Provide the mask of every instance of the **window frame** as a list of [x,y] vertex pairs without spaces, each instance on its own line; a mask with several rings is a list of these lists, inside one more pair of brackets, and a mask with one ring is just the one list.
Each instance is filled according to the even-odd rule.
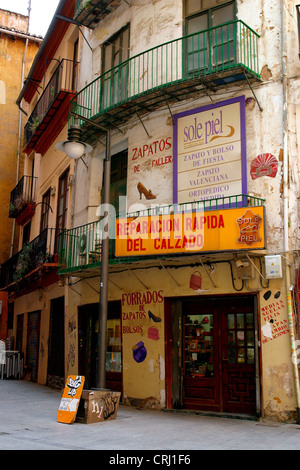
[[201,16],[207,13],[208,15],[208,24],[207,28],[211,28],[212,26],[212,12],[216,10],[232,4],[234,5],[234,14],[235,20],[237,17],[237,4],[236,0],[228,0],[221,4],[217,4],[214,6],[210,8],[206,9],[201,9],[197,12],[193,13],[189,15],[186,12],[186,4],[187,0],[185,0],[184,3],[184,34],[187,35],[187,21],[196,17]]
[[[208,33],[210,39],[210,32],[205,33],[206,30],[213,28],[212,21],[212,17],[214,12],[223,8],[233,5],[233,16],[232,20],[222,23],[223,26],[237,19],[237,4],[236,0],[227,0],[220,4],[215,0],[215,5],[209,8],[201,8],[200,10],[189,15],[186,13],[187,7],[187,0],[184,0],[184,35],[189,36],[194,33],[188,33],[188,22],[193,19],[202,17],[206,16],[207,25],[203,30],[205,37]],[[207,63],[204,59],[204,69],[210,65],[216,65],[217,62],[214,64],[213,51],[218,49],[218,44],[212,44],[209,38],[205,44],[210,44],[208,48],[206,47],[195,53],[197,57],[201,53],[205,55],[208,54],[208,58]],[[187,69],[186,73],[190,73],[189,70],[189,66],[187,63]],[[215,26],[216,29],[219,26]],[[193,39],[188,39],[189,41]],[[188,52],[189,47],[187,47]],[[201,2],[204,0],[200,0]],[[192,54],[188,54],[191,56]]]
[[50,188],[43,194],[42,198],[42,202],[41,206],[42,206],[41,210],[40,229],[40,233],[44,230],[48,228],[49,220],[50,201],[51,197],[51,188]]
[[[57,204],[56,228],[58,230],[63,230],[67,228],[67,218],[69,193],[68,180],[69,175],[70,171],[70,168],[67,168],[61,175],[59,178]],[[59,210],[61,199],[63,203],[62,211]],[[65,184],[63,192],[62,190],[62,185]]]
[[[121,81],[122,85],[122,79],[123,73],[128,74],[128,67],[125,66],[125,70],[120,74],[118,73],[119,77],[116,77],[117,82],[115,82],[115,77],[113,77],[113,84],[112,81],[112,74],[105,76],[109,71],[126,61],[130,58],[130,23],[128,23],[106,41],[102,44],[102,51],[101,74],[103,78],[102,83],[102,94],[101,101],[102,103],[107,100],[106,85],[106,81],[109,80],[111,84],[108,86],[109,92],[109,104],[114,104],[114,102],[118,102],[120,99],[120,92],[123,100],[127,96],[128,92],[127,86],[128,82],[128,75],[126,82],[126,90],[124,90],[124,97],[122,92],[122,88],[119,87]],[[116,42],[120,39],[120,43],[118,49],[118,53],[120,53],[120,58],[118,61],[118,65],[114,64],[114,60],[116,53]],[[108,67],[105,67],[107,50],[111,45],[111,52],[110,63]],[[124,58],[124,37],[127,32],[128,36],[128,50]],[[116,89],[116,85],[118,82],[117,90]],[[116,97],[116,90],[118,95]]]

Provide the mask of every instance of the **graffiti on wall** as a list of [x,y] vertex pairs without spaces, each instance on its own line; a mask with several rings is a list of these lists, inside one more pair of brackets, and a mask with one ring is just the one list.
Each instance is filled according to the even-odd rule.
[[68,370],[75,365],[75,360],[76,340],[76,317],[75,315],[69,320],[68,325],[68,357],[67,355],[68,362],[67,367],[68,365]]
[[85,421],[87,424],[92,423],[110,420],[116,418],[121,392],[95,391],[84,391],[83,396],[85,413]]

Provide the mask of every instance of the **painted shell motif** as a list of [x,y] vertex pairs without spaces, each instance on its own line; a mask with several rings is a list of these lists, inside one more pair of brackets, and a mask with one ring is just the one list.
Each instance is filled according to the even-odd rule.
[[269,153],[265,153],[256,157],[251,163],[250,173],[253,180],[260,177],[264,176],[268,176],[273,178],[276,176],[278,168],[278,161],[275,156]]

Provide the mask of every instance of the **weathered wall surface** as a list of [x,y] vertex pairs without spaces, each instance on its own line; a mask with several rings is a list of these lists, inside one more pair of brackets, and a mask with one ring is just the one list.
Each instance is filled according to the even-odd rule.
[[[19,117],[22,123],[21,127],[23,136],[23,127],[26,121],[24,116],[19,110],[16,104],[16,100],[19,95],[22,85],[22,64],[25,57],[25,63],[24,76],[26,77],[34,57],[40,44],[30,39],[25,56],[25,50],[25,39],[21,39],[16,36],[1,31],[0,38],[0,113],[1,131],[0,152],[1,156],[0,163],[0,209],[1,219],[5,220],[0,235],[0,263],[6,261],[10,255],[10,251],[12,228],[12,219],[8,219],[8,215],[10,198],[10,194],[17,183],[17,170],[18,154],[22,145],[22,135],[19,142]],[[20,15],[0,10],[0,27],[19,29],[26,32],[28,18]],[[23,174],[24,156],[20,153],[20,179]]]
[[[299,97],[299,68],[296,0],[285,1],[286,57],[282,50],[283,31],[281,3],[276,0],[237,0],[237,16],[259,34],[259,69],[262,81],[253,85],[253,92],[247,85],[230,87],[210,96],[215,102],[243,95],[246,100],[247,175],[248,194],[265,199],[266,217],[267,254],[284,253],[283,213],[284,169],[283,139],[284,125],[284,93],[282,77],[283,59],[287,58],[287,119],[288,137],[287,156],[289,160],[288,175],[289,203],[289,239],[291,249],[297,249],[299,242],[298,218],[299,208]],[[261,281],[256,272],[256,279],[250,282],[248,288],[258,293],[261,370],[262,414],[284,421],[292,417],[296,404],[293,369],[288,324],[285,278],[285,272],[282,280]],[[93,53],[83,44],[82,62],[80,83],[82,87],[101,74],[101,45],[130,22],[130,56],[184,35],[182,4],[172,0],[132,1],[129,8],[124,2],[117,11],[110,15],[93,31],[86,32],[93,49]],[[149,136],[137,119],[122,128],[123,137],[116,131],[112,133],[112,142],[128,138],[128,208],[142,202],[144,207],[150,207],[153,201],[140,200],[137,188],[139,181],[159,199],[159,203],[171,204],[173,195],[172,169],[173,139],[171,118],[167,108],[142,119]],[[159,341],[147,339],[148,318],[141,305],[137,319],[129,321],[130,306],[124,302],[122,307],[123,333],[123,374],[124,396],[145,399],[151,395],[158,406],[165,406],[164,363],[164,301],[152,306],[163,321],[158,326]],[[191,294],[186,281],[191,273],[190,267],[172,270],[176,283],[162,270],[154,269],[137,271],[140,281],[147,286],[149,292],[162,292],[162,298],[170,296],[186,296]],[[111,275],[114,285],[110,285],[109,300],[121,300],[124,294],[145,291],[135,277],[127,272]],[[219,264],[214,274],[215,288],[203,272],[204,286],[208,294],[236,293],[228,276],[228,265]],[[77,294],[69,290],[68,297],[68,316],[75,319],[78,302],[82,305],[97,302],[97,295],[82,281],[76,285]],[[265,162],[270,158],[277,168],[271,175],[253,178],[250,169],[257,159]],[[200,96],[172,106],[172,113],[193,109],[211,103],[207,96]],[[144,341],[148,354],[146,360],[139,364],[133,361],[132,347],[140,341]],[[85,205],[97,205],[99,196],[95,190],[94,195]],[[75,206],[83,210],[82,201],[78,193]],[[76,332],[72,331],[71,349],[76,345]],[[89,281],[96,289],[99,278]],[[77,365],[76,361],[69,371],[75,373]],[[95,154],[105,148],[99,144]],[[86,66],[92,59],[93,67]]]

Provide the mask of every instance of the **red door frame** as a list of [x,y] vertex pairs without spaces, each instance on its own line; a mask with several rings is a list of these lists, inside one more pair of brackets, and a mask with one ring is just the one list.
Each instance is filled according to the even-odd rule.
[[[173,347],[172,330],[172,302],[187,301],[203,302],[212,297],[207,296],[201,297],[165,298],[165,347],[166,369],[166,375],[165,379],[166,389],[166,409],[173,409],[172,394],[172,379],[173,375],[172,364]],[[250,296],[253,300],[255,347],[256,356],[255,361],[255,370],[254,375],[256,375],[256,410],[255,414],[259,416],[261,412],[260,406],[261,398],[260,368],[261,362],[261,357],[260,350],[258,346],[259,340],[259,330],[258,307],[258,298],[256,293],[252,294],[246,293],[245,294],[233,295],[227,295],[213,296],[223,302],[229,301],[229,298],[242,299]],[[220,409],[223,409],[223,393],[220,386]],[[221,368],[221,360],[218,367]]]

